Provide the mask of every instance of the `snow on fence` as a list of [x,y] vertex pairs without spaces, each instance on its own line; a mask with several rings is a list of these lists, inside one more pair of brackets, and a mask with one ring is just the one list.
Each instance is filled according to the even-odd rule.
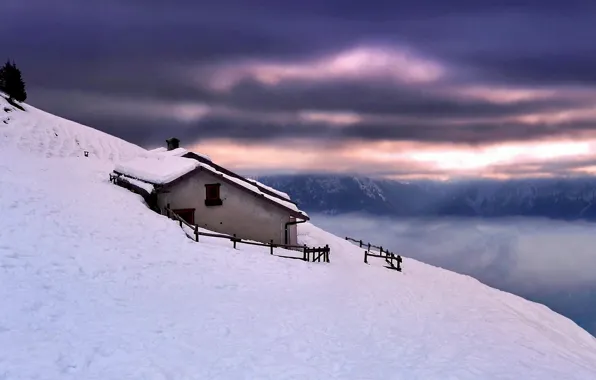
[[301,257],[283,255],[275,254],[275,256],[293,259],[297,259],[309,262],[330,262],[329,257],[330,249],[328,245],[324,247],[312,247],[295,245],[275,244],[272,239],[269,243],[264,243],[246,240],[236,237],[236,234],[232,235],[203,232],[199,231],[198,225],[194,225],[189,223],[168,207],[160,210],[162,215],[166,215],[171,219],[178,221],[181,228],[185,226],[191,229],[194,235],[188,237],[199,243],[199,236],[227,239],[231,241],[235,250],[238,243],[242,244],[267,247],[270,247],[270,254],[274,256],[274,248],[280,248],[290,250],[300,251],[302,253]]
[[[401,272],[401,267],[402,259],[400,255],[396,255],[392,252],[383,249],[383,247],[381,246],[372,245],[370,242],[365,244],[362,240],[357,240],[349,237],[345,237],[345,240],[355,243],[359,244],[360,248],[364,247],[368,248],[364,252],[364,263],[368,264],[368,257],[384,258],[387,263],[391,268]],[[373,251],[373,249],[378,251],[378,253]]]

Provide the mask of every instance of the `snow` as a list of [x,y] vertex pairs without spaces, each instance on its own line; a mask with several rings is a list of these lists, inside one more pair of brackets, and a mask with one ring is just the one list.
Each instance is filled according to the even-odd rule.
[[98,159],[116,162],[133,158],[146,152],[143,148],[115,137],[88,127],[42,111],[26,104],[22,104],[25,112],[13,107],[0,93],[0,150],[4,150],[10,147],[16,148],[20,151],[46,157],[84,157],[84,151],[89,151],[89,159],[94,160]]
[[172,156],[155,156],[153,157],[138,157],[128,161],[117,164],[115,168],[116,172],[144,181],[154,184],[166,184],[194,170],[200,164],[195,160]]
[[[168,155],[182,156],[187,153],[191,152],[191,151],[187,150],[183,148],[177,148],[171,151],[168,151],[168,149],[164,147],[160,147],[148,151],[152,153],[169,156]],[[210,157],[204,154],[192,151],[192,152],[193,153],[209,161],[212,161]]]
[[124,181],[136,186],[147,191],[147,193],[151,194],[154,190],[154,186],[152,184],[132,178],[125,176],[119,176],[120,181]]
[[[298,225],[300,244],[331,247],[330,264],[310,263],[271,256],[268,248],[240,245],[236,251],[229,240],[201,237],[201,243],[190,241],[177,223],[147,209],[140,196],[110,183],[107,176],[114,167],[107,144],[100,160],[76,156],[75,150],[21,143],[18,139],[0,149],[0,328],[0,378],[57,380],[72,379],[231,379],[406,379],[593,380],[596,376],[596,339],[568,319],[539,304],[488,287],[471,278],[405,258],[403,274],[383,268],[382,260],[370,258],[370,265],[363,264],[363,250],[308,223]],[[87,135],[77,128],[69,129],[59,137],[69,141],[75,131],[84,141],[93,141],[94,133]],[[44,130],[44,123],[31,120],[38,126],[30,131]],[[113,151],[113,158],[127,156],[126,152]],[[21,132],[25,141],[36,139]]]
[[183,148],[178,148],[171,150],[167,150],[167,149],[163,151],[157,152],[159,156],[173,156],[180,157],[188,153],[189,151]]

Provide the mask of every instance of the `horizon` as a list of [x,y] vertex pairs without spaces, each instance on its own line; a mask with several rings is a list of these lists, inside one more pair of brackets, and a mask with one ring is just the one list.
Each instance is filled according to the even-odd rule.
[[575,174],[564,176],[546,176],[524,177],[509,177],[511,178],[495,177],[467,176],[463,177],[451,176],[447,178],[423,178],[405,179],[386,177],[378,177],[368,176],[364,173],[336,172],[325,172],[310,171],[306,172],[284,173],[246,174],[246,177],[255,178],[296,177],[302,176],[311,177],[341,177],[363,179],[367,179],[375,181],[385,181],[398,182],[408,184],[422,183],[426,182],[446,184],[467,183],[505,183],[541,181],[547,182],[564,181],[589,181],[596,180],[596,175],[589,175]]
[[9,0],[2,8],[6,20],[0,25],[5,51],[22,70],[32,105],[146,147],[162,146],[162,141],[175,134],[185,147],[208,154],[223,165],[248,173],[306,173],[315,169],[335,174],[356,170],[363,175],[403,180],[422,179],[485,178],[496,179],[595,175],[596,169],[596,76],[592,73],[596,57],[588,37],[596,20],[596,4],[579,1],[525,1],[509,2],[456,0],[447,4],[439,0],[408,1],[397,4],[324,1],[288,4],[265,0],[248,3],[236,0],[201,3],[176,0],[165,5],[154,1],[94,0],[88,1],[60,0],[60,7],[38,0]]

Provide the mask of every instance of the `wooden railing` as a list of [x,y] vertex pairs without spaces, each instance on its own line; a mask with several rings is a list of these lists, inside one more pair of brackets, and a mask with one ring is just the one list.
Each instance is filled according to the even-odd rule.
[[371,251],[371,249],[376,249],[381,251],[383,250],[382,246],[379,246],[373,245],[369,242],[370,243],[363,243],[363,241],[362,240],[358,240],[348,237],[345,238],[345,239],[352,242],[357,243],[358,243],[361,248],[364,247],[366,247],[368,251]]
[[194,225],[189,223],[168,207],[166,207],[160,210],[162,214],[167,216],[171,219],[176,220],[179,222],[180,227],[186,226],[193,231],[194,237],[187,234],[188,237],[198,242],[200,236],[226,239],[231,241],[235,250],[238,244],[243,244],[257,246],[270,247],[270,255],[274,255],[274,248],[280,248],[290,250],[301,251],[302,257],[282,255],[277,255],[275,256],[306,261],[319,262],[323,261],[324,262],[329,263],[329,257],[330,249],[328,245],[324,247],[314,247],[314,248],[306,246],[279,244],[273,242],[273,239],[268,243],[255,242],[238,238],[235,233],[233,235],[214,233],[203,232],[199,231],[198,225]]
[[[402,256],[393,254],[395,253],[386,250],[384,250],[382,246],[377,246],[370,243],[365,243],[361,240],[357,240],[349,237],[345,237],[345,240],[355,243],[359,244],[359,248],[367,248],[364,252],[364,263],[368,264],[368,257],[384,258],[387,264],[389,264],[390,268],[401,271]],[[372,251],[374,250],[378,250],[378,252]]]

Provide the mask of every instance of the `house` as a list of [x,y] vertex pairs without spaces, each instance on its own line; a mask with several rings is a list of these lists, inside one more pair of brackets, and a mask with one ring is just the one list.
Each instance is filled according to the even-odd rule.
[[310,220],[307,214],[301,211],[288,195],[266,186],[256,181],[245,178],[215,163],[208,157],[179,147],[179,139],[173,138],[167,140],[167,148],[160,148],[150,151],[145,155],[117,165],[112,174],[115,182],[142,195],[153,210],[162,210],[167,206],[189,223],[213,231],[231,235],[235,234],[239,238],[267,243],[272,240],[276,244],[297,245],[297,224]]

